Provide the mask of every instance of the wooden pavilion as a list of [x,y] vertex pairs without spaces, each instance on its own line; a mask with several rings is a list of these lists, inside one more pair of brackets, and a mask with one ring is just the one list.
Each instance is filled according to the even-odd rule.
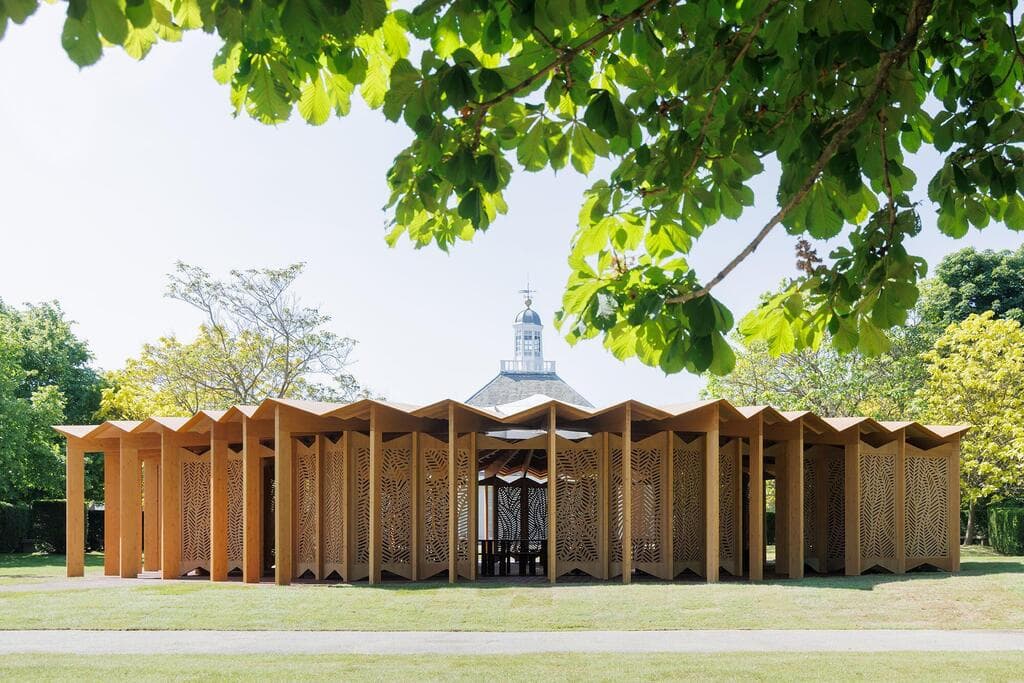
[[[808,412],[780,412],[768,407],[736,407],[721,399],[658,408],[630,400],[599,410],[538,396],[490,409],[447,399],[421,408],[368,399],[343,405],[267,398],[261,405],[200,412],[189,418],[153,417],[143,421],[109,421],[97,426],[55,426],[67,439],[67,576],[84,574],[84,457],[101,453],[104,462],[105,574],[129,577],[156,570],[168,579],[198,572],[217,582],[238,574],[244,582],[257,582],[269,571],[279,585],[301,578],[378,582],[389,577],[419,580],[445,575],[449,581],[510,572],[510,563],[546,576],[552,582],[570,573],[628,583],[640,574],[671,581],[687,573],[713,583],[722,573],[759,581],[769,569],[779,576],[802,577],[805,571],[857,574],[879,568],[899,574],[922,566],[957,572],[959,565],[959,440],[966,428],[855,418],[823,418]],[[775,565],[765,562],[765,481],[776,481]],[[480,530],[480,501],[489,508],[492,528]]]

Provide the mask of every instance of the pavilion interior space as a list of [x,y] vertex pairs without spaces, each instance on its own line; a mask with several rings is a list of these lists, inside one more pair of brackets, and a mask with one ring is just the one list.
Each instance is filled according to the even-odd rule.
[[[736,407],[720,399],[656,408],[631,399],[599,410],[539,396],[488,409],[447,399],[421,408],[371,400],[339,405],[269,398],[260,404],[183,416],[55,428],[67,438],[68,576],[82,576],[84,552],[84,461],[97,456],[104,462],[105,573],[129,578],[154,571],[169,579],[190,575],[257,582],[268,576],[281,585],[297,580],[360,581],[544,577],[543,581],[575,580],[759,580],[767,576],[798,578],[809,572],[857,575],[869,570],[901,573],[921,568],[959,570],[959,439],[967,428],[777,411],[769,407]],[[774,491],[774,555],[766,544],[767,491]]]

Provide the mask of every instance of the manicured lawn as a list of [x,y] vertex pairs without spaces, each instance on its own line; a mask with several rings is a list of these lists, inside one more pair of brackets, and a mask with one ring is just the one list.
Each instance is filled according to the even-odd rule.
[[[20,553],[18,554],[0,554],[0,586],[13,584],[36,583],[49,580],[55,580],[65,577],[65,559],[63,555],[53,555]],[[103,553],[87,553],[85,557],[85,576],[103,576]]]
[[496,631],[585,629],[750,628],[1024,628],[1024,557],[1001,557],[982,550],[965,551],[960,574],[916,573],[903,576],[888,575],[809,577],[799,581],[777,580],[756,584],[726,580],[720,584],[639,582],[629,586],[613,583],[523,584],[482,582],[471,584],[387,582],[383,586],[341,585],[246,586],[236,582],[212,584],[204,580],[110,582],[85,579],[82,588],[67,589],[48,567],[32,566],[20,571],[31,579],[51,577],[51,583],[20,590],[0,586],[0,629],[76,628],[87,629],[195,629],[473,630]]
[[639,655],[591,654],[483,656],[265,656],[84,656],[0,655],[0,678],[16,680],[96,680],[122,678],[145,680],[464,680],[566,681],[591,680],[601,681],[691,679],[708,680],[867,680],[906,681],[1020,680],[1024,674],[1024,655],[1013,653],[983,653],[968,657],[963,654],[929,653],[826,654],[810,653],[762,654],[756,653],[686,655],[652,654]]

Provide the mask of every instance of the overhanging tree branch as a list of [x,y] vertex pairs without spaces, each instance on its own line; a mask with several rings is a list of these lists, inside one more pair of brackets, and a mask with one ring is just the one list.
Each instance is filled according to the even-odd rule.
[[916,0],[909,10],[904,36],[894,49],[882,56],[877,74],[866,96],[859,106],[849,114],[821,153],[799,189],[769,220],[746,246],[716,275],[701,288],[667,299],[665,303],[683,303],[706,295],[719,284],[741,263],[752,254],[777,225],[782,222],[789,213],[805,199],[827,164],[854,130],[863,123],[885,89],[893,68],[904,61],[917,44],[920,31],[931,10],[934,0]]

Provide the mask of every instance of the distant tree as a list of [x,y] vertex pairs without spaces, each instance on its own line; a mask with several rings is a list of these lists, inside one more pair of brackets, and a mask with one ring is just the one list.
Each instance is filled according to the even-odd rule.
[[934,349],[925,354],[928,377],[920,392],[924,410],[922,416],[926,421],[945,424],[968,424],[972,427],[963,440],[961,450],[961,492],[968,511],[965,543],[970,543],[974,535],[978,502],[1024,493],[1024,330],[1016,320],[998,319],[989,311],[949,326],[936,343]]
[[[64,479],[63,440],[52,429],[52,425],[66,422],[85,423],[92,421],[99,404],[101,380],[90,366],[91,355],[85,342],[75,336],[59,305],[54,302],[16,308],[0,303],[0,500],[28,502],[37,497],[63,497]],[[97,496],[102,475],[101,464],[90,460],[86,475],[86,495],[92,497]]]
[[168,297],[190,304],[202,312],[204,320],[195,339],[185,342],[172,335],[144,346],[140,355],[127,361],[125,367],[107,375],[110,386],[103,392],[102,407],[104,415],[135,418],[156,414],[171,415],[190,414],[201,409],[224,408],[233,404],[254,404],[269,396],[321,400],[350,401],[367,393],[347,370],[349,355],[356,342],[327,329],[330,317],[315,308],[303,306],[290,288],[305,267],[301,263],[278,269],[232,271],[227,281],[215,280],[204,269],[179,262],[174,273],[169,276]]
[[973,313],[992,311],[997,318],[1010,318],[1024,323],[1024,245],[1015,251],[1005,250],[996,251],[990,250],[978,251],[968,248],[949,254],[942,259],[933,278],[934,286],[928,296],[923,296],[922,315],[930,322],[942,328],[951,323],[963,320]]

